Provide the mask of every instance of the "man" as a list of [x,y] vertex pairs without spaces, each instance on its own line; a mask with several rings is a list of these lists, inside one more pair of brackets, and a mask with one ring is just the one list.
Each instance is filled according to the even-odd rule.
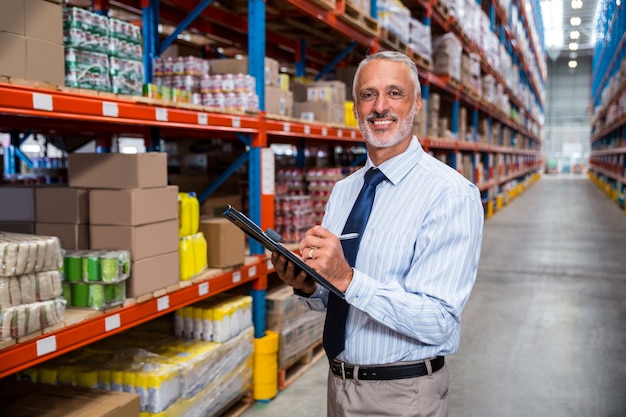
[[[322,225],[311,228],[298,246],[303,259],[345,295],[345,302],[301,273],[295,276],[293,264],[275,253],[271,260],[279,277],[292,287],[311,309],[323,311],[328,308],[323,342],[331,364],[328,381],[328,416],[447,416],[448,370],[443,357],[457,351],[460,337],[460,317],[475,281],[481,245],[484,214],[479,192],[475,186],[454,170],[426,153],[412,134],[413,117],[421,110],[421,93],[416,65],[406,56],[397,52],[381,52],[367,57],[360,64],[355,75],[353,90],[356,117],[368,151],[366,166],[336,184],[329,199]],[[374,174],[366,174],[370,169],[382,178],[381,183],[364,186]],[[361,206],[359,194],[369,194],[370,201]],[[340,240],[338,235],[345,235],[353,239]]]

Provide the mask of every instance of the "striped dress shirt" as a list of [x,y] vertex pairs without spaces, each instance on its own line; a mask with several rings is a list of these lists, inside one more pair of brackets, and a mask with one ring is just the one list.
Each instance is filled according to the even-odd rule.
[[[402,361],[413,361],[454,353],[459,346],[461,314],[475,282],[481,247],[484,215],[480,194],[477,187],[453,169],[425,152],[415,136],[405,152],[385,162],[378,167],[388,179],[378,186],[372,211],[360,244],[352,280],[345,294],[350,307],[346,330],[345,350],[337,358],[348,363],[362,365],[384,364]],[[328,202],[322,226],[336,235],[340,234],[362,186],[364,174],[374,163],[368,158],[365,167],[336,183]],[[329,292],[319,285],[311,297],[302,299],[312,310],[325,311]]]

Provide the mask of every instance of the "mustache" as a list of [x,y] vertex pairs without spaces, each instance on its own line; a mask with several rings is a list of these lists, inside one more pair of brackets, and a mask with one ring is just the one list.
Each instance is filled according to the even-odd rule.
[[373,119],[384,118],[391,118],[394,120],[392,121],[397,121],[399,119],[398,115],[386,111],[382,113],[379,113],[375,111],[374,111],[365,118],[365,120],[369,122],[373,120]]

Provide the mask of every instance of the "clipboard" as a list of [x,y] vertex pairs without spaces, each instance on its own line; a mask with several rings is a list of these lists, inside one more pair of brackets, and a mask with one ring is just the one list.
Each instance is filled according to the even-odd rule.
[[265,232],[256,224],[245,215],[231,206],[223,212],[223,216],[237,226],[249,236],[254,239],[271,252],[277,252],[285,257],[296,266],[296,275],[303,269],[309,277],[342,299],[346,296],[327,280],[303,261],[299,256],[278,242],[281,237],[274,231],[270,229]]

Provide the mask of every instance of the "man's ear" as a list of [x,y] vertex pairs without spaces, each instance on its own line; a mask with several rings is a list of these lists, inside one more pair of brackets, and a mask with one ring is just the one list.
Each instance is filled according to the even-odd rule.
[[421,94],[416,97],[415,106],[415,115],[416,115],[420,112],[422,107],[422,103]]

